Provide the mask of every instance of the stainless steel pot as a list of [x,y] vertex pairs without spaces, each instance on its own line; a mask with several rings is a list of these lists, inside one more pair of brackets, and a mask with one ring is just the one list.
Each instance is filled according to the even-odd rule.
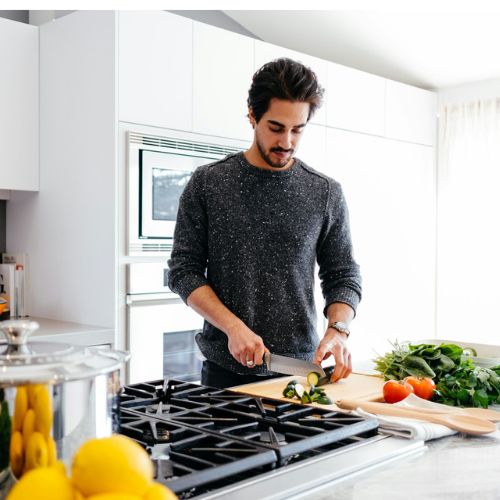
[[75,452],[87,439],[112,435],[118,424],[118,398],[120,386],[120,369],[129,358],[129,354],[118,351],[79,347],[66,344],[28,341],[28,336],[40,326],[35,321],[11,320],[0,322],[0,329],[6,336],[7,342],[0,343],[0,499],[4,498],[16,480],[29,469],[50,464],[56,460],[62,460],[68,468]]

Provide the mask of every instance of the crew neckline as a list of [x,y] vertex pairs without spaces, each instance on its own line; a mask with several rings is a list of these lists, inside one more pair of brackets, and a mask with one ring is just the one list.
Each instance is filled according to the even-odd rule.
[[260,176],[277,177],[287,177],[293,174],[297,167],[299,160],[293,156],[293,163],[288,169],[282,170],[271,170],[258,167],[250,163],[246,158],[243,151],[238,153],[238,159],[242,167],[247,171],[252,174]]

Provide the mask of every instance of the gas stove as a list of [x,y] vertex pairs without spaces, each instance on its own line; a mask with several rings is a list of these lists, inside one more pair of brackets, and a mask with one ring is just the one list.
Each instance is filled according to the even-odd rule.
[[171,379],[136,384],[123,387],[120,397],[120,423],[119,432],[134,439],[148,451],[155,465],[155,479],[169,487],[182,499],[195,498],[255,498],[256,494],[266,498],[289,498],[340,479],[359,470],[423,448],[423,443],[387,437],[379,433],[377,419],[364,418],[347,413],[252,396],[230,390],[223,390],[183,381]]

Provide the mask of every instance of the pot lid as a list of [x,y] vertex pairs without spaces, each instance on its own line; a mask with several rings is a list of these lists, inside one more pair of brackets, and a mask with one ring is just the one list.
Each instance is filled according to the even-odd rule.
[[89,378],[120,369],[129,358],[129,354],[119,351],[77,346],[55,342],[51,343],[39,341],[35,342],[28,341],[29,336],[39,327],[37,322],[26,320],[10,320],[0,322],[0,331],[6,336],[6,342],[0,341],[0,387],[33,383],[56,383],[73,380]]

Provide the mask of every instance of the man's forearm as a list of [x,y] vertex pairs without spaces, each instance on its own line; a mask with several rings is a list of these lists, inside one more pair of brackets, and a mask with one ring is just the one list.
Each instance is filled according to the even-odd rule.
[[202,316],[210,323],[218,329],[222,331],[227,335],[233,330],[237,328],[241,325],[242,321],[224,305],[209,285],[205,285],[195,289],[188,297],[187,302],[189,306]]
[[344,303],[337,302],[329,305],[327,311],[328,326],[334,322],[339,321],[345,323],[348,325],[354,317],[354,310],[349,305]]
[[264,354],[267,350],[261,337],[255,334],[248,326],[226,307],[218,297],[212,288],[208,284],[195,289],[188,297],[187,301],[189,306],[205,318],[210,323],[215,327],[225,333],[228,338],[228,350],[235,359],[245,367],[250,368],[263,363],[263,358]]

